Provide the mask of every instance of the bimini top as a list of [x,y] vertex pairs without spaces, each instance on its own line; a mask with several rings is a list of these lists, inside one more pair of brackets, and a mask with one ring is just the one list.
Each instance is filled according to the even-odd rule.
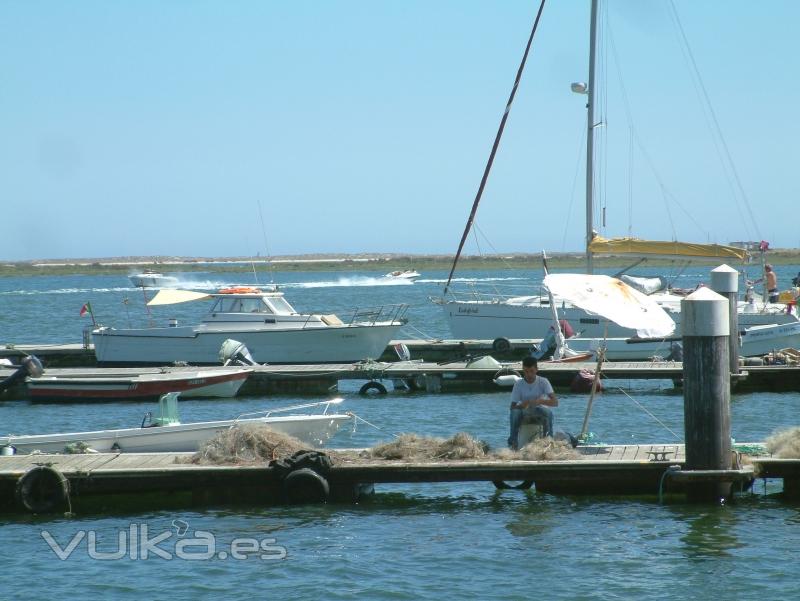
[[242,286],[235,286],[221,289],[216,293],[208,294],[210,293],[173,289],[162,289],[146,304],[150,306],[169,305],[194,301],[211,299],[212,298],[242,296],[273,297],[271,296],[283,297],[282,293],[278,292],[273,288],[265,290],[256,287]]
[[608,239],[596,235],[589,245],[589,251],[594,254],[631,255],[642,257],[676,258],[683,259],[735,259],[742,262],[747,262],[750,256],[747,250],[732,246],[713,244],[699,244],[674,241],[652,241],[633,238],[614,238]]

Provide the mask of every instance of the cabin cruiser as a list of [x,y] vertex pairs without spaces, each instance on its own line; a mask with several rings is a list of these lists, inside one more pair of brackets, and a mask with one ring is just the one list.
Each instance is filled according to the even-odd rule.
[[98,363],[102,365],[117,364],[159,365],[181,362],[192,364],[216,364],[219,360],[219,350],[225,339],[234,338],[247,346],[256,362],[290,364],[315,363],[343,363],[378,358],[406,320],[407,305],[390,305],[366,309],[355,309],[346,321],[333,314],[299,314],[276,289],[263,290],[252,287],[231,287],[212,294],[181,290],[162,290],[148,302],[149,306],[168,305],[192,301],[209,300],[213,303],[208,313],[201,323],[193,325],[178,325],[177,319],[170,319],[167,325],[159,327],[120,329],[101,325],[91,332]]

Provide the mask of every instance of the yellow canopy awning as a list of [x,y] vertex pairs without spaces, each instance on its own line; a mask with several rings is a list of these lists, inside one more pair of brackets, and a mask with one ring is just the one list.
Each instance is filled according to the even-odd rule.
[[175,304],[211,298],[210,294],[198,292],[182,290],[166,289],[162,289],[146,304],[150,306]]
[[735,259],[743,262],[748,259],[749,253],[744,249],[731,246],[712,244],[699,244],[674,241],[652,241],[633,238],[617,238],[607,239],[596,235],[588,247],[592,254],[602,254],[617,255],[621,254],[647,257],[696,259]]

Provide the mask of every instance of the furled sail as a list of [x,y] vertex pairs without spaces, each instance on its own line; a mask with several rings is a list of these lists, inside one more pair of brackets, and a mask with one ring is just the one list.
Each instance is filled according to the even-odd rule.
[[633,238],[604,238],[596,235],[589,246],[589,251],[593,254],[620,255],[632,255],[643,257],[675,258],[682,259],[733,259],[743,262],[747,262],[750,256],[746,249],[731,246],[714,244],[699,244],[674,241],[652,241]]

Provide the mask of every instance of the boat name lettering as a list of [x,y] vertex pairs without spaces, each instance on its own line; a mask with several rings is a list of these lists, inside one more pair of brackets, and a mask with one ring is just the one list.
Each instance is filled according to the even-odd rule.
[[597,318],[580,318],[580,323],[584,324],[599,324],[599,319]]
[[459,307],[458,309],[458,313],[469,314],[476,314],[479,312],[478,308],[474,307]]

